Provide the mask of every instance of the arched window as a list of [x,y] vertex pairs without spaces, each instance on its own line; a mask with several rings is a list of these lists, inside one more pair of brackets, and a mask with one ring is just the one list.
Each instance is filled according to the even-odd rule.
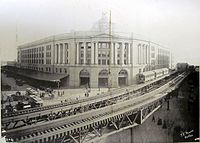
[[79,77],[89,77],[90,76],[89,72],[85,69],[83,69],[84,70],[81,70],[79,75],[81,76]]
[[117,74],[120,76],[127,77],[128,75],[128,74],[126,70],[122,70]]
[[104,70],[106,69],[103,70],[99,72],[99,76],[108,76],[108,70]]

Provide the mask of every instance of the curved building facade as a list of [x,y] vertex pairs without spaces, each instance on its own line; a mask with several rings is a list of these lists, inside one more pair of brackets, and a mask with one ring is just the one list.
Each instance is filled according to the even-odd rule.
[[136,78],[135,76],[137,73],[165,67],[169,68],[170,62],[170,51],[160,45],[147,40],[135,39],[128,37],[112,34],[114,35],[109,35],[105,33],[91,32],[72,32],[72,33],[60,35],[51,36],[37,41],[25,44],[18,47],[18,64],[20,68],[34,70],[46,73],[59,74],[66,74],[67,78],[63,86],[70,87],[79,87],[87,85],[91,87],[107,87],[109,83],[112,87],[124,86],[132,84],[136,82]]

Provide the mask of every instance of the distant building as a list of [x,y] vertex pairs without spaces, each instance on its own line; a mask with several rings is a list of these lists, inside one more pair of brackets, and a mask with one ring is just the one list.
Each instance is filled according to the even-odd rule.
[[137,73],[166,67],[167,69],[171,65],[170,60],[171,55],[169,50],[160,45],[150,41],[138,39],[134,39],[130,36],[125,37],[120,35],[112,34],[111,37],[108,34],[100,32],[84,31],[86,32],[74,32],[66,34],[49,37],[33,42],[22,45],[18,47],[18,64],[17,64],[19,68],[28,69],[39,71],[44,73],[61,74],[65,74],[67,78],[65,86],[72,87],[88,86],[93,87],[108,87],[108,82],[109,68],[111,73],[111,86],[115,87],[133,84],[136,80],[135,76]]
[[1,66],[16,66],[17,62],[15,61],[1,61]]

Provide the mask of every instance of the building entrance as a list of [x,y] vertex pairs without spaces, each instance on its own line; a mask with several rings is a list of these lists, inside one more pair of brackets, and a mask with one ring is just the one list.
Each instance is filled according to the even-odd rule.
[[108,87],[108,70],[103,70],[99,72],[98,85],[100,87]]
[[99,84],[98,82],[99,86],[100,87],[108,87],[108,78],[99,78]]
[[127,82],[128,78],[128,75],[126,70],[121,70],[118,75],[118,85],[121,86],[127,86],[128,84],[128,80]]
[[80,82],[80,86],[90,87],[90,76],[89,72],[85,69],[84,69],[82,70],[81,70],[79,75],[80,79],[79,78]]

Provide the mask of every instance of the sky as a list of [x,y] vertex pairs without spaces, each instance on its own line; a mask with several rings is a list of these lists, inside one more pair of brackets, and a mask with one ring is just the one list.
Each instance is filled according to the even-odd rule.
[[160,44],[171,49],[174,57],[174,62],[187,62],[191,64],[200,65],[200,55],[199,57],[200,49],[199,45],[200,37],[200,0],[0,0],[0,52],[1,60],[15,60],[17,53],[17,46],[26,43],[49,36],[57,34],[67,33],[74,30],[77,31],[84,31],[90,30],[94,23],[98,21],[101,17],[103,12],[109,12],[111,9],[112,15],[112,22],[115,23],[115,30],[118,32],[128,33],[133,32],[133,35],[139,35],[143,38]]

